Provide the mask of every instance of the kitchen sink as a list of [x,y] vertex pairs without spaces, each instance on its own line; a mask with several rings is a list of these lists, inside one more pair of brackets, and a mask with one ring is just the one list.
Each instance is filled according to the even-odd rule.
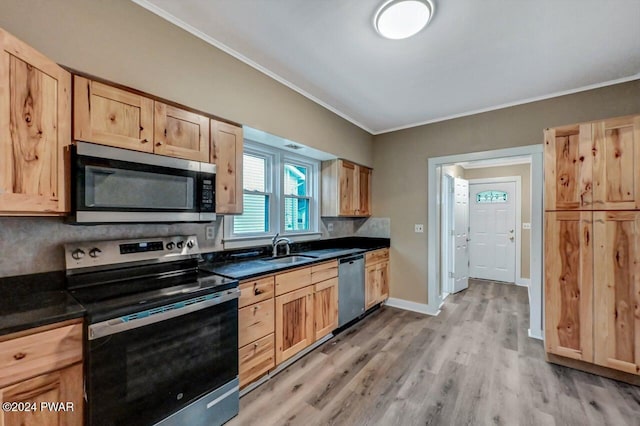
[[303,255],[287,255],[285,256],[281,256],[265,260],[266,261],[271,263],[286,264],[291,264],[315,259],[318,257]]

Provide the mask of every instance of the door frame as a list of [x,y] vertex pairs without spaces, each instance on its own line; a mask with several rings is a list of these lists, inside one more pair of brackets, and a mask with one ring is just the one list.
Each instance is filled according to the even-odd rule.
[[528,288],[530,309],[530,321],[528,333],[530,337],[543,340],[543,258],[542,253],[543,235],[543,144],[525,146],[428,158],[427,179],[428,196],[427,201],[427,257],[426,261],[428,266],[427,277],[427,291],[428,296],[427,311],[437,315],[443,302],[442,295],[440,291],[440,234],[438,230],[440,219],[441,186],[440,182],[443,166],[454,163],[490,159],[529,155],[531,156],[531,225],[530,284]]
[[[515,243],[516,247],[515,260],[514,284],[521,286],[528,286],[528,280],[522,278],[521,273],[521,233],[522,229],[521,216],[521,207],[522,181],[521,176],[506,176],[504,177],[469,179],[469,186],[476,184],[504,183],[515,182],[516,186],[515,207],[515,214],[516,218],[515,227]],[[471,198],[469,201],[469,209],[471,209]],[[471,188],[469,192],[471,195]]]
[[453,237],[451,233],[453,229],[453,222],[452,220],[454,208],[453,204],[454,196],[454,176],[444,173],[442,181],[442,195],[443,195],[441,216],[446,217],[446,226],[441,226],[441,242],[444,255],[441,260],[441,269],[448,272],[441,275],[441,286],[443,294],[443,299],[453,292],[453,278],[449,274],[451,271],[451,260],[455,259]]

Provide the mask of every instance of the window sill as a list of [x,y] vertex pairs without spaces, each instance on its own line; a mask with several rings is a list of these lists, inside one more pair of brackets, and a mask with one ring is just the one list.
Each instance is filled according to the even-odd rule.
[[[266,237],[242,237],[223,240],[223,247],[225,250],[230,249],[238,249],[259,246],[271,245],[273,236]],[[321,238],[322,234],[318,232],[311,233],[289,234],[281,235],[281,237],[287,238],[293,242],[302,242],[306,241],[317,240]]]

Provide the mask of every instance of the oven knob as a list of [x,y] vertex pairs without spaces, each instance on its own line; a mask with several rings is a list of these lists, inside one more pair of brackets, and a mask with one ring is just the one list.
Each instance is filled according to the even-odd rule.
[[89,255],[93,258],[97,258],[103,252],[98,248],[93,248],[89,251]]
[[182,249],[184,246],[184,241],[179,241],[177,244],[177,248],[180,249]]
[[187,247],[190,249],[194,247],[195,244],[193,240],[189,240],[187,243]]
[[79,249],[75,249],[71,254],[71,255],[75,260],[79,260],[83,258],[85,256],[85,252],[83,250]]
[[166,249],[169,250],[173,250],[175,247],[175,243],[173,242],[169,242],[168,244],[167,242]]

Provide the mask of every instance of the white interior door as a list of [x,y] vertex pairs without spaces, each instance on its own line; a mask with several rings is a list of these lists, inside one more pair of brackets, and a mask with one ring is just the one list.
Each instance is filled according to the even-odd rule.
[[454,226],[454,177],[445,173],[442,180],[441,237],[441,254],[442,286],[441,286],[443,297],[453,292],[454,284],[454,275],[453,277],[455,255]]
[[508,282],[515,282],[516,230],[516,182],[495,182],[497,183],[470,184],[469,224],[470,228],[470,268],[469,275],[474,278]]
[[453,292],[455,293],[468,288],[469,268],[469,246],[468,248],[469,233],[469,184],[467,180],[459,178],[455,178],[454,183],[454,226],[455,256],[453,276],[454,277]]

